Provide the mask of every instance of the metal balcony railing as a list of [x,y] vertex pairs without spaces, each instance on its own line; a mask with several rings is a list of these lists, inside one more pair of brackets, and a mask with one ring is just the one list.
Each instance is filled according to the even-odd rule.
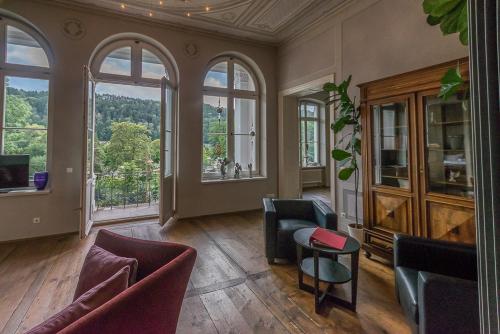
[[150,206],[158,203],[160,192],[160,170],[145,171],[126,173],[120,172],[102,173],[104,174],[96,173],[95,186],[95,205],[97,210],[102,209],[111,209],[119,207],[126,208],[134,205],[137,206],[146,204]]

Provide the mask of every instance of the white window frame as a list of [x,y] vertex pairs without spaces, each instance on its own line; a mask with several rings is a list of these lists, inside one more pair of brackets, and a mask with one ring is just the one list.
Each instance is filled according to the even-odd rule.
[[[262,177],[260,155],[261,135],[261,116],[260,93],[260,86],[254,71],[244,62],[237,58],[232,56],[223,56],[212,60],[208,65],[203,77],[202,99],[206,96],[223,97],[227,97],[227,126],[226,130],[227,142],[227,158],[234,164],[235,149],[234,146],[234,130],[234,98],[240,98],[254,100],[255,104],[255,166],[253,166],[252,177]],[[205,86],[204,83],[208,72],[216,65],[223,62],[227,62],[227,88]],[[234,64],[242,66],[250,75],[253,81],[255,89],[254,91],[234,89]],[[202,150],[201,177],[202,181],[217,180],[221,178],[219,173],[205,173],[203,170],[203,141],[202,143]],[[250,177],[249,171],[242,171],[240,175],[245,179]],[[231,176],[232,172],[228,170],[228,175]],[[229,181],[234,179],[228,176]]]
[[[145,78],[142,77],[142,49],[146,49],[157,57],[162,62],[166,69],[167,79],[167,83],[172,89],[176,89],[176,82],[175,71],[169,59],[164,55],[154,46],[142,40],[132,39],[124,39],[112,42],[104,46],[98,51],[93,60],[91,66],[91,72],[96,82],[100,82],[120,84],[135,85],[158,88],[161,88],[161,79]],[[114,51],[124,47],[131,47],[131,75],[123,75],[100,72],[101,64],[107,56]]]
[[[321,104],[307,100],[302,100],[299,104],[299,118],[300,122],[299,124],[301,129],[300,132],[301,160],[301,164],[303,168],[319,167],[322,166],[321,157],[321,131],[322,133],[321,124]],[[308,161],[307,154],[307,149],[310,144],[308,141],[307,124],[302,132],[302,125],[304,120],[307,123],[316,123],[317,129],[316,138],[315,138],[317,145],[317,160],[314,165],[310,165]],[[307,105],[313,105],[316,107],[317,113],[316,112],[317,117],[307,117]],[[304,133],[305,138],[301,138],[303,133]],[[306,144],[306,147],[302,146]],[[312,144],[314,145],[314,141]]]
[[[37,30],[24,23],[18,21],[4,16],[0,16],[0,154],[3,154],[4,148],[4,118],[6,99],[5,77],[20,77],[30,79],[40,79],[48,81],[47,127],[38,129],[47,131],[46,168],[50,175],[52,160],[52,135],[51,131],[52,127],[53,117],[51,110],[53,105],[53,89],[52,70],[54,62],[54,57],[48,43]],[[43,50],[48,60],[48,67],[7,63],[7,26],[12,26],[24,32],[34,39],[40,46]],[[33,175],[29,175],[30,185],[31,189],[33,186]],[[14,128],[12,129],[31,130],[30,128]],[[49,184],[47,188],[50,188],[50,176],[49,179]]]

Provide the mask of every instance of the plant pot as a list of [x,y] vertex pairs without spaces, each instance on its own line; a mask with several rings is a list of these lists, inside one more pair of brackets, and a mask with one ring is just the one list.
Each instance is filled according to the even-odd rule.
[[38,172],[34,173],[34,184],[36,189],[39,190],[43,190],[46,186],[48,182],[48,172],[44,171],[46,172]]
[[363,244],[363,225],[357,225],[359,226],[357,229],[356,224],[348,224],[348,230],[349,236],[353,237],[355,239],[361,244]]

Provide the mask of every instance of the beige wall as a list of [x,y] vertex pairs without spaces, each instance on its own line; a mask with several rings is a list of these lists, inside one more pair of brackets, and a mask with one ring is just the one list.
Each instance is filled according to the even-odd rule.
[[[289,90],[296,86],[309,82],[328,74],[334,74],[338,82],[351,74],[353,78],[351,93],[358,95],[359,91],[355,86],[360,83],[378,79],[459,58],[467,55],[467,48],[460,44],[456,35],[443,37],[438,27],[431,27],[426,22],[426,17],[422,10],[420,0],[347,0],[343,6],[296,39],[281,46],[278,52],[279,76],[279,90]],[[348,203],[354,203],[353,183],[335,181],[335,171],[332,167],[332,197],[336,199],[336,210],[339,214],[346,213],[348,218],[354,216],[354,207]],[[342,219],[343,225],[350,220]]]
[[[179,82],[179,172],[178,213],[180,217],[194,216],[260,208],[263,195],[277,192],[277,135],[275,130],[277,126],[276,105],[276,48],[184,31],[170,30],[163,26],[115,16],[74,10],[27,0],[0,0],[0,7],[24,17],[37,27],[47,38],[55,56],[55,65],[53,69],[53,103],[50,107],[52,122],[50,132],[54,144],[49,148],[52,154],[50,171],[51,175],[51,193],[44,195],[13,197],[0,197],[0,241],[77,231],[78,227],[82,141],[82,107],[83,93],[82,66],[88,62],[96,46],[107,37],[120,33],[138,33],[151,37],[165,46],[172,54],[180,73]],[[267,179],[242,182],[205,185],[200,182],[202,115],[201,83],[206,64],[213,58],[224,52],[240,53],[252,59],[264,75],[267,89],[265,93],[266,111],[265,125],[267,132],[266,141]],[[73,40],[63,36],[62,23],[69,18],[76,18],[83,22],[87,30],[86,36],[80,40]],[[200,54],[194,58],[187,57],[183,50],[187,40],[196,43]],[[32,224],[33,217],[41,217],[41,224]],[[66,167],[73,167],[73,174],[66,173]]]

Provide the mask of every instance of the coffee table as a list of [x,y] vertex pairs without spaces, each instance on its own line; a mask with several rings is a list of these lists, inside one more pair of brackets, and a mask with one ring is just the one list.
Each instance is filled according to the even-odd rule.
[[[315,300],[315,312],[319,313],[320,306],[325,299],[328,298],[338,305],[348,308],[354,311],[356,310],[358,270],[359,255],[360,245],[357,240],[341,232],[331,231],[340,235],[346,236],[347,240],[343,250],[322,247],[310,244],[309,239],[315,228],[306,228],[295,231],[294,238],[297,248],[297,257],[299,288],[303,290],[314,294]],[[351,281],[351,300],[349,301],[331,294],[335,284],[343,284]],[[337,261],[339,255],[345,255],[350,253],[351,261],[350,269]],[[314,283],[314,287],[303,282],[303,274],[313,277]],[[312,250],[313,257],[303,258],[302,254],[304,249]],[[320,281],[328,283],[328,288],[324,291],[320,291],[319,284]]]

